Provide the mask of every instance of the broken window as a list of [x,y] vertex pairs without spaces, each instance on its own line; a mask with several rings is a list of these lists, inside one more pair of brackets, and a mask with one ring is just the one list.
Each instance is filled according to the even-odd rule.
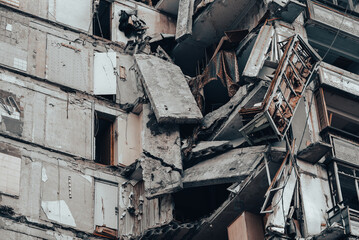
[[338,162],[333,162],[329,170],[329,176],[333,199],[335,205],[341,205],[348,206],[352,210],[359,211],[359,168],[355,168]]
[[93,34],[100,37],[110,40],[111,40],[111,30],[112,6],[111,2],[104,0],[95,0],[95,4],[94,6],[95,10],[93,16]]
[[359,102],[358,102],[340,94],[329,90],[321,88],[315,93],[318,111],[318,116],[321,130],[328,128],[334,132],[338,135],[346,137],[359,137],[359,111],[352,111],[358,108]]
[[114,126],[115,119],[114,117],[100,112],[95,112],[94,136],[95,138],[95,162],[106,165],[114,165],[114,154],[115,132],[115,124]]

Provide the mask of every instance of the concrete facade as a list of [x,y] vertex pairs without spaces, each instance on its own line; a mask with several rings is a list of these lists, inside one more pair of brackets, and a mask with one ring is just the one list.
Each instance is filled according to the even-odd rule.
[[0,239],[29,240],[49,239],[64,240],[87,239],[230,239],[354,239],[359,237],[359,110],[359,2],[352,0],[266,0],[244,1],[226,0],[95,0],[72,1],[68,0],[0,0]]

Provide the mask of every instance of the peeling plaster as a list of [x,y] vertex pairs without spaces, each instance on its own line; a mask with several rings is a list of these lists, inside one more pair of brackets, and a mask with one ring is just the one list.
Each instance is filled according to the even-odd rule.
[[48,219],[67,225],[71,226],[76,227],[76,224],[71,212],[68,206],[64,200],[59,200],[57,201],[43,201],[41,202],[41,206],[46,215]]
[[92,177],[87,175],[81,175],[81,176],[91,183],[92,185]]
[[46,173],[46,169],[44,166],[42,169],[42,181],[45,182],[49,179],[48,178]]

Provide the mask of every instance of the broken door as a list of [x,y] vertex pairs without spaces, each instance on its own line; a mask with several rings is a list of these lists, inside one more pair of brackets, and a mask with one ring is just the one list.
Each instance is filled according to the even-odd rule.
[[107,182],[99,180],[95,180],[95,202],[94,217],[94,221],[95,229],[97,225],[98,226],[104,226],[108,228],[117,229],[118,223],[117,211],[118,207],[118,185],[115,183]]

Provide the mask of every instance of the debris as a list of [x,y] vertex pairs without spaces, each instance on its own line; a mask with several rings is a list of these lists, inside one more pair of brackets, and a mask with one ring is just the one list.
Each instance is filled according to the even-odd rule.
[[190,35],[192,34],[192,22],[193,22],[192,18],[194,10],[194,4],[195,0],[179,0],[178,14],[177,19],[176,31],[176,35],[175,39],[179,42],[182,41]]
[[123,10],[122,9],[120,13],[119,26],[119,30],[123,32],[124,32],[125,36],[129,38],[132,36],[141,36],[145,33],[147,28],[146,23],[142,20],[138,18],[134,12],[127,12]]
[[210,185],[215,184],[239,182],[251,174],[261,161],[263,158],[263,154],[266,150],[266,146],[258,146],[254,147],[234,149],[211,158],[205,161],[203,161],[192,167],[185,170],[183,175],[183,185],[185,188],[190,187]]
[[315,142],[317,143],[312,143],[304,149],[297,153],[297,157],[300,159],[304,160],[313,164],[317,163],[320,159],[326,155],[332,148],[333,147],[329,144],[322,142]]
[[137,54],[135,57],[138,70],[140,72],[141,80],[152,106],[158,122],[160,123],[164,122],[187,123],[197,123],[202,118],[202,114],[197,106],[191,93],[186,80],[182,72],[179,67],[167,61],[165,61],[157,57],[143,54]]
[[111,239],[117,239],[117,230],[109,228],[105,226],[96,226],[94,235],[103,237]]
[[241,109],[240,114],[245,118],[248,114],[254,116],[253,120],[240,129],[240,131],[249,144],[258,143],[267,140],[282,139],[289,128],[297,106],[307,86],[311,80],[312,76],[317,69],[317,65],[320,59],[317,53],[311,47],[306,44],[300,36],[296,35],[279,44],[283,51],[283,55],[263,101],[257,105],[247,109]]

